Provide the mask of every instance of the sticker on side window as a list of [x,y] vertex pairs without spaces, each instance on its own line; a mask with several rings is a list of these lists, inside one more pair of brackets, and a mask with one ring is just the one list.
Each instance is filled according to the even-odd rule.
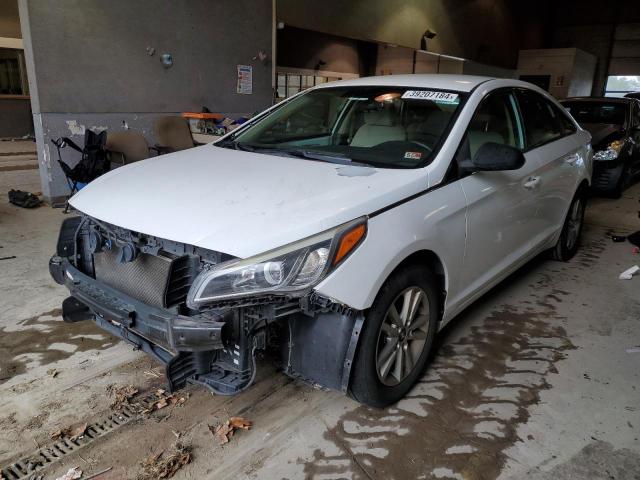
[[407,90],[409,91],[405,91],[401,98],[404,99],[413,99],[430,100],[435,102],[448,103],[458,103],[458,94],[449,92],[437,91],[420,90],[416,91],[412,90]]

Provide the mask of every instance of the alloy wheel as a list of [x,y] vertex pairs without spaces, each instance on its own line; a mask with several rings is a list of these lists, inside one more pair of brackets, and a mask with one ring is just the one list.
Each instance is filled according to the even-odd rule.
[[413,286],[402,291],[391,304],[386,313],[379,332],[375,359],[378,378],[384,384],[390,386],[397,385],[411,373],[423,352],[426,344],[430,321],[428,297],[422,288]]

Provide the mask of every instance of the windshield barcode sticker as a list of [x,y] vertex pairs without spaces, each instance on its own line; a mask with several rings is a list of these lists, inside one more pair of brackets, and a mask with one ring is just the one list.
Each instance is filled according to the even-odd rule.
[[454,93],[438,91],[419,90],[419,91],[408,90],[402,95],[401,99],[416,99],[429,100],[437,102],[448,103],[457,103],[458,99],[458,94]]

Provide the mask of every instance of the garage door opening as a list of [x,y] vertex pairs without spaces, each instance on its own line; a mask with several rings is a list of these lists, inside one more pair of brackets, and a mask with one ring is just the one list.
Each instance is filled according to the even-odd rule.
[[640,75],[614,75],[612,76],[608,76],[605,92],[605,97],[624,97],[627,93],[636,92],[640,92]]

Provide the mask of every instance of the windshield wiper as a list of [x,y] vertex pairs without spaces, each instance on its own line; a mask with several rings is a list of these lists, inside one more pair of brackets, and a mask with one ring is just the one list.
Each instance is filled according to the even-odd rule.
[[259,152],[263,151],[267,152],[280,153],[285,155],[314,160],[345,165],[367,166],[367,164],[355,161],[343,154],[296,148],[288,148],[266,145],[254,145],[243,142],[229,140],[218,146],[251,152]]
[[235,141],[228,139],[216,145],[217,146],[227,148],[232,148],[238,150],[253,152],[257,149],[253,146],[243,142]]
[[350,158],[342,154],[303,149],[276,149],[290,155],[307,159],[339,164],[346,165],[367,166],[363,163],[355,162]]

